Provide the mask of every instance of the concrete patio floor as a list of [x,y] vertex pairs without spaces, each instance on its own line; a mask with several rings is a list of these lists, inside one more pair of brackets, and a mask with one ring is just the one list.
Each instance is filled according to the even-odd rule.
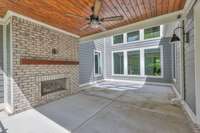
[[171,105],[170,100],[176,97],[170,87],[166,86],[152,85],[147,85],[126,83],[106,82],[101,82],[92,87],[87,87],[78,94],[66,97],[62,99],[18,114],[4,118],[1,121],[3,126],[7,131],[2,133],[191,133],[193,132],[183,111],[179,105]]

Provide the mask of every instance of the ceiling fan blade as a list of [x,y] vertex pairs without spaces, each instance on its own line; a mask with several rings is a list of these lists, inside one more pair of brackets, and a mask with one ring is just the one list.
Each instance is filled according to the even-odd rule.
[[80,31],[82,31],[90,27],[90,25],[88,24],[80,28]]
[[102,31],[106,31],[106,28],[101,24],[100,23],[99,27]]
[[114,16],[112,17],[102,18],[101,21],[116,21],[123,20],[125,18],[122,16]]
[[70,13],[65,13],[65,17],[66,16],[76,17],[88,20],[90,18],[87,18],[87,17],[74,14]]
[[94,16],[98,16],[100,12],[102,5],[102,0],[96,0],[93,8],[93,14]]

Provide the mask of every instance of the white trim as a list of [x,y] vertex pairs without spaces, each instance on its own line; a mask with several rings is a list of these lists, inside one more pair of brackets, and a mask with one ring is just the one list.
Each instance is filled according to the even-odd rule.
[[171,85],[173,90],[175,93],[177,98],[180,100],[182,99],[182,97],[178,91],[177,90],[174,84]]
[[3,25],[3,67],[4,71],[3,75],[4,79],[3,77],[4,81],[4,103],[7,103],[7,98],[8,100],[7,95],[7,77],[6,73],[7,69],[7,57],[6,59],[7,55],[6,42],[6,25]]
[[183,96],[179,93],[174,85],[175,84],[171,84],[172,88],[176,95],[178,99],[176,100],[180,100],[180,102],[182,106],[185,111],[189,116],[194,123],[197,123],[197,118],[191,109],[188,105],[184,100],[182,97]]
[[186,0],[186,3],[184,7],[183,12],[184,16],[186,16],[193,6],[196,1],[197,0]]
[[[94,77],[99,77],[103,75],[103,71],[102,62],[102,52],[97,50],[94,50],[94,55],[93,53],[94,61]],[[95,72],[95,57],[96,53],[99,53],[100,55],[99,59],[100,57],[100,62],[99,60],[100,64],[100,69],[101,67],[100,72],[101,73],[97,74]]]
[[10,74],[11,80],[11,106],[14,107],[14,96],[13,83],[14,83],[13,76],[13,45],[12,34],[13,36],[12,31],[13,31],[12,28],[12,18],[10,21],[10,55],[11,53],[10,58],[10,66],[11,64],[10,69],[11,73],[10,71],[11,76]]
[[144,29],[140,29],[140,40],[143,41],[144,41]]
[[8,19],[13,16],[14,16],[27,20],[40,25],[56,31],[61,32],[67,35],[74,36],[72,37],[80,38],[80,36],[66,31],[55,27],[39,21],[37,20],[35,20],[29,17],[25,16],[22,15],[12,11],[8,10],[5,16],[3,16],[5,17],[0,19],[0,23],[5,23],[7,20]]
[[197,123],[197,119],[195,115],[187,103],[183,100],[181,100],[181,103],[184,109],[187,113],[191,119],[194,123]]
[[141,76],[145,76],[145,62],[144,53],[144,49],[140,49],[140,74]]
[[172,66],[172,70],[173,68],[172,73],[172,78],[175,83],[176,81],[176,76],[177,78],[176,73],[176,69],[177,63],[176,65],[177,59],[176,58],[177,56],[176,45],[172,45],[171,49],[172,53],[172,62],[173,60]]
[[[112,57],[111,55],[112,65],[112,76],[126,76],[130,77],[130,76],[134,77],[149,78],[163,78],[164,76],[164,66],[163,59],[164,61],[163,52],[163,46],[161,45],[157,45],[153,46],[150,46],[138,48],[130,49],[122,50],[118,50],[112,51]],[[145,65],[144,50],[147,49],[153,49],[156,48],[160,48],[160,58],[161,74],[162,75],[158,76],[145,75]],[[138,51],[136,50],[140,50],[140,75],[129,75],[128,72],[128,66],[127,64],[128,60],[127,56],[127,52],[132,51]],[[114,62],[113,55],[114,53],[118,53],[119,52],[123,52],[124,60],[124,74],[115,74],[114,71]]]
[[105,81],[104,80],[103,78],[102,80],[98,80],[89,82],[88,83],[80,84],[79,87],[83,87],[92,85],[98,83]]
[[159,26],[160,28],[160,36],[158,37],[151,38],[147,39],[143,38],[145,42],[146,41],[149,41],[159,39],[161,39],[163,35],[163,26],[161,25],[160,25],[156,26],[148,27],[144,28],[143,32],[143,36],[144,38],[144,33],[145,29],[150,29],[151,28],[158,27]]
[[124,51],[124,75],[128,75],[128,56],[127,51]]
[[[123,58],[124,58],[124,52],[125,50],[112,51],[111,60],[112,60],[112,63],[111,66],[112,66],[112,75],[120,76],[120,75],[123,76],[124,74],[116,74],[114,73],[114,53],[119,53],[120,52],[120,53],[123,53]],[[124,63],[124,62],[123,62]],[[124,64],[123,65],[124,65]],[[124,73],[125,73],[125,72]]]
[[[140,29],[138,30],[134,30],[122,33],[112,35],[111,38],[111,40],[112,46],[116,46],[130,44],[142,42],[157,40],[160,40],[163,36],[163,31],[164,33],[163,28],[165,26],[161,25],[159,25],[157,26],[149,27]],[[150,28],[157,27],[159,26],[160,28],[160,36],[158,37],[146,39],[144,39],[144,30]],[[137,32],[135,31],[139,31],[139,40],[128,42],[127,34],[133,32]],[[118,43],[114,44],[114,37],[119,35],[123,35],[123,41],[122,43]]]
[[[11,18],[7,17],[9,18],[5,19],[7,21],[4,21],[3,30],[3,52],[4,64],[3,68],[5,72],[4,73],[4,107],[5,111],[9,113],[13,113],[13,103],[14,105],[13,96],[13,88],[12,69],[13,69],[12,64],[13,53],[12,52],[12,23]],[[10,24],[10,64],[11,62],[10,71],[10,83],[11,89],[10,87],[11,91],[11,105],[9,105],[8,100],[8,89],[7,87],[8,85],[7,80],[8,82],[8,78],[6,74],[7,70],[7,49],[6,38],[7,40],[6,35],[7,29],[6,29],[8,24]]]
[[171,87],[173,85],[169,83],[152,82],[141,81],[129,80],[125,80],[111,79],[104,79],[104,81],[118,82],[132,83],[135,84],[133,83],[138,84],[143,84],[156,85],[162,85]]
[[[141,30],[136,30],[132,31],[126,32],[125,36],[126,35],[125,39],[126,37],[126,41],[125,44],[129,44],[138,42],[142,41],[140,35],[141,37],[141,32],[140,34]],[[128,34],[133,32],[139,32],[139,40],[132,41],[128,42]]]
[[105,79],[107,77],[106,73],[107,73],[106,67],[107,69],[106,64],[107,64],[106,61],[106,38],[104,38],[104,52],[103,61],[104,67],[103,68],[104,72],[103,70],[104,74],[103,75]]
[[[118,33],[120,34],[116,34],[112,35],[111,40],[112,38],[111,42],[113,47],[114,46],[124,44],[125,40],[125,36],[124,33]],[[121,35],[123,36],[123,42],[122,43],[118,43],[114,44],[114,37],[117,36],[118,36]]]
[[199,16],[200,8],[200,1],[198,1],[195,6],[194,9],[194,45],[195,49],[194,47],[195,63],[195,83],[196,105],[196,110],[197,120],[200,125],[200,14]]

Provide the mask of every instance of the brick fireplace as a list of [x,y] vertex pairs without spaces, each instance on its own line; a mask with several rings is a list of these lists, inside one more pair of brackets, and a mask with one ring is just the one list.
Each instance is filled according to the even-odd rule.
[[66,74],[55,74],[57,75],[52,75],[38,76],[37,78],[37,82],[39,87],[41,91],[41,97],[43,97],[50,94],[61,91],[65,91],[67,90],[71,95],[71,82],[70,75]]
[[[17,17],[13,16],[11,20],[12,38],[12,47],[13,55],[12,64],[13,90],[12,95],[13,105],[14,112],[20,112],[25,110],[36,106],[42,104],[67,96],[78,91],[79,87],[79,65],[73,62],[79,62],[79,49],[78,38],[72,36],[62,32],[46,27],[24,18]],[[29,59],[28,64],[21,64],[21,59]],[[42,63],[37,61],[38,64],[31,64],[36,59],[43,60]],[[52,49],[56,49],[56,53],[52,53]],[[53,84],[54,88],[47,88]],[[71,62],[66,62],[66,60]],[[27,60],[24,62],[27,63]]]

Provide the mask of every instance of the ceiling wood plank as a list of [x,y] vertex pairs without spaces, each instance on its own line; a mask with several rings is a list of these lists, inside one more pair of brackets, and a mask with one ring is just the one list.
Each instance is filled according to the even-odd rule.
[[[69,13],[82,16],[89,17],[92,13],[91,8],[94,4],[96,0],[21,0],[16,2],[7,0],[0,0],[0,16],[3,17],[7,11],[7,10],[11,10],[20,14],[42,22],[61,29],[78,35],[82,37],[96,33],[102,31],[99,29],[94,29],[90,28],[81,31],[80,28],[87,24],[88,20],[80,18],[70,16],[66,16],[65,13]],[[118,16],[122,15],[125,19],[121,21],[104,22],[103,24],[108,30],[125,25],[144,20],[149,18],[158,16],[180,10],[184,7],[186,0],[102,0],[103,4],[100,14],[100,17],[105,17]]]

